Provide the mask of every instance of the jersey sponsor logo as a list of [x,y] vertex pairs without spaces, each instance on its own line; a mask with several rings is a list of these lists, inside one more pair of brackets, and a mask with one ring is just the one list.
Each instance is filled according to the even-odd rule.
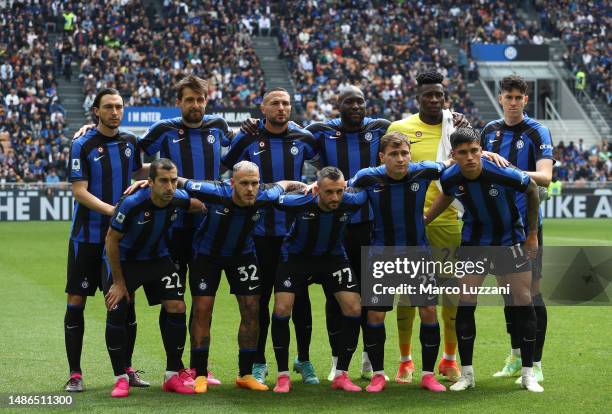
[[177,143],[185,139],[185,137],[181,137],[183,138],[177,139],[176,138],[172,140],[173,143]]
[[94,157],[94,161],[98,161],[104,157],[106,155],[104,154],[101,155],[96,157]]
[[549,144],[543,144],[538,148],[543,149],[553,149],[553,146]]
[[411,189],[411,191],[416,192],[419,190],[420,186],[420,184],[415,182],[416,183],[412,183],[410,187]]
[[125,215],[123,213],[119,212],[118,212],[116,217],[116,221],[119,223],[123,223],[125,219]]
[[520,150],[521,149],[524,147],[524,141],[521,139],[516,142],[516,149]]
[[76,158],[74,159],[72,159],[72,167],[71,167],[73,171],[79,171],[81,167],[80,163],[80,159]]
[[215,136],[211,134],[210,133],[207,137],[207,142],[210,144],[214,144],[216,139],[215,140]]
[[264,149],[259,151],[253,152],[254,157],[255,156],[256,156],[266,151],[266,149]]
[[201,190],[202,183],[198,182],[194,183],[191,183],[191,189],[195,191],[197,191]]
[[291,147],[290,152],[291,154],[295,156],[298,155],[299,151],[298,147],[294,145],[294,146]]
[[367,132],[364,136],[364,139],[369,142],[372,140],[372,134],[371,132]]
[[132,153],[132,152],[131,148],[127,147],[129,148],[126,148],[124,152],[126,157],[131,157]]

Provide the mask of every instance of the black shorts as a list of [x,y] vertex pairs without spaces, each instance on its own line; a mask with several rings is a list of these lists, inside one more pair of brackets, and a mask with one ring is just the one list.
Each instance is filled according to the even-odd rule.
[[[127,289],[130,294],[134,292],[142,286],[150,306],[156,305],[165,300],[184,300],[184,294],[185,288],[170,257],[165,255],[165,257],[148,260],[121,261],[121,266]],[[109,265],[106,259],[106,276],[103,281],[103,286],[105,295],[112,284],[112,276]]]
[[102,288],[103,270],[103,256],[104,244],[77,242],[69,239],[69,245],[67,269],[67,280],[65,292],[69,294],[84,296],[94,296],[97,290]]
[[[524,249],[524,243],[520,243],[510,246],[472,246],[462,243],[457,252],[458,261],[479,263],[473,270],[466,274],[481,275],[485,275],[490,274],[498,276],[529,271],[532,269],[531,262]],[[487,247],[492,248],[483,250],[482,247]]]
[[357,280],[361,280],[361,270],[362,266],[361,259],[361,248],[364,246],[369,246],[371,242],[372,221],[366,221],[368,222],[355,223],[351,223],[347,225],[343,244],[345,248],[351,267],[354,271]]
[[261,281],[259,277],[258,264],[255,255],[248,255],[233,257],[210,256],[206,255],[196,254],[190,266],[189,282],[192,296],[215,296],[218,289],[221,277],[221,272],[224,271],[230,286],[230,293],[236,295],[248,296],[261,294]]
[[301,295],[307,288],[309,284],[314,283],[321,284],[326,291],[334,293],[342,291],[360,293],[360,285],[358,280],[351,268],[347,258],[340,256],[325,256],[321,257],[307,256],[289,255],[287,261],[280,261],[278,268],[274,288],[275,292],[287,292]]
[[183,264],[188,265],[193,257],[193,241],[195,230],[192,228],[177,228],[171,230],[171,234],[168,245],[169,250],[173,261],[174,261],[178,264]]

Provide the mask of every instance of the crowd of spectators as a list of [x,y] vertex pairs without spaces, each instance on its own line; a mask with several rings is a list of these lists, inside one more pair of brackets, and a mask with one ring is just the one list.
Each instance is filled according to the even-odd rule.
[[539,14],[541,28],[551,36],[561,39],[567,47],[563,57],[564,62],[568,70],[575,74],[582,70],[586,75],[586,91],[594,98],[612,106],[612,79],[610,75],[612,59],[612,46],[609,29],[612,25],[609,2],[602,0],[590,1],[562,0],[555,2],[550,2],[543,0],[534,0]]
[[259,27],[258,21],[266,11],[266,5],[258,2],[226,2],[214,0],[184,2],[165,0],[161,14],[155,9],[153,4],[140,1],[120,1],[112,2],[99,0],[73,3],[76,16],[74,31],[65,37],[72,46],[77,58],[81,60],[79,77],[83,82],[85,98],[83,109],[88,112],[96,91],[102,87],[114,87],[120,91],[128,106],[173,106],[176,98],[172,85],[186,75],[192,73],[208,80],[210,89],[208,106],[213,109],[246,107],[258,104],[265,89],[264,78],[258,59],[251,45],[251,35],[254,29]]
[[53,50],[49,46],[47,29],[57,20],[56,12],[48,2],[14,2],[11,7],[0,8],[0,182],[38,182],[48,180],[65,179],[68,152],[64,118],[65,112],[57,93],[55,63]]
[[[415,99],[416,73],[433,67],[444,75],[446,88],[452,108],[465,114],[475,127],[482,127],[484,123],[470,97],[466,83],[478,80],[478,66],[469,56],[468,43],[473,41],[488,42],[529,43],[540,32],[517,17],[517,6],[511,1],[497,1],[494,6],[477,1],[390,2],[374,1],[364,2],[335,0],[324,2],[306,0],[284,1],[283,8],[301,10],[299,15],[278,15],[277,33],[283,56],[287,58],[296,91],[296,101],[304,106],[306,123],[336,115],[333,99],[345,84],[359,84],[367,96],[369,113],[394,120],[402,118],[418,110]],[[443,39],[450,39],[460,44],[458,58],[452,57],[442,45]]]
[[553,156],[556,161],[553,171],[553,176],[562,181],[578,182],[583,181],[598,181],[602,182],[612,180],[612,143],[605,141],[599,144],[588,147],[583,143],[583,139],[579,139],[578,144],[571,141],[566,145],[562,140],[554,149]]

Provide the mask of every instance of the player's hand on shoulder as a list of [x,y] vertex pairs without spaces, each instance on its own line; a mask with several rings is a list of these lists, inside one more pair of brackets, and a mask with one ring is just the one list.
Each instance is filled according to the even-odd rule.
[[94,128],[95,128],[96,125],[94,124],[87,124],[83,126],[82,126],[79,130],[75,132],[72,139],[75,140],[84,135],[90,130]]
[[128,298],[129,296],[127,289],[125,285],[113,283],[109,290],[105,296],[105,300],[106,304],[108,310],[112,310],[124,297]]
[[457,112],[452,112],[453,122],[453,126],[456,128],[468,128],[472,126],[470,124],[466,117],[462,114]]
[[483,151],[483,157],[484,157],[488,160],[495,163],[498,167],[503,168],[510,166],[510,162],[500,155],[496,153],[487,151]]
[[259,119],[255,118],[248,118],[240,126],[241,130],[250,135],[256,135],[259,133],[258,126]]
[[141,188],[145,188],[149,186],[148,180],[139,180],[137,181],[136,181],[132,184],[124,191],[123,195],[128,195],[132,194]]

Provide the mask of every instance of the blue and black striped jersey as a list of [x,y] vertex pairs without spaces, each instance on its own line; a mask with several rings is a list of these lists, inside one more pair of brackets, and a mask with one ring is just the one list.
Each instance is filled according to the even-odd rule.
[[[377,166],[379,158],[379,148],[380,138],[385,135],[390,124],[389,120],[368,118],[363,119],[362,127],[359,131],[351,132],[343,130],[341,118],[329,120],[324,123],[314,123],[305,128],[311,132],[317,141],[317,152],[319,156],[321,166],[333,166],[339,168],[347,179],[354,176],[360,169]],[[351,219],[352,224],[373,220],[371,207],[367,203],[362,209],[355,213]]]
[[498,168],[494,163],[482,158],[482,173],[477,179],[469,180],[463,176],[457,163],[443,172],[440,181],[444,194],[455,198],[461,202],[465,210],[463,216],[462,243],[466,245],[499,246],[505,246],[514,245],[525,240],[525,233],[522,219],[516,203],[516,194],[526,192],[530,182],[529,176],[523,171],[513,168]]
[[147,187],[122,198],[116,208],[111,223],[111,227],[124,235],[119,243],[120,260],[147,260],[169,256],[167,241],[168,231],[173,222],[177,219],[179,211],[185,211],[189,209],[191,199],[185,191],[177,189],[171,202],[165,207],[159,207],[154,204],[151,198],[151,188]]
[[[484,150],[497,153],[507,159],[511,164],[524,171],[536,171],[536,163],[542,159],[553,159],[553,144],[549,129],[535,120],[530,118],[525,115],[523,121],[513,126],[507,126],[502,118],[488,123],[481,133],[481,145]],[[527,226],[527,200],[524,194],[518,192],[516,201],[524,223]]]
[[[202,180],[218,180],[220,176],[221,147],[229,146],[232,133],[224,119],[218,116],[204,115],[202,125],[198,128],[189,128],[184,125],[181,117],[159,121],[152,126],[138,142],[139,147],[147,154],[151,156],[159,152],[160,157],[170,159],[176,164],[179,176],[191,179]],[[181,213],[173,227],[178,228],[190,228],[199,223],[200,216]]]
[[[234,139],[228,152],[223,158],[222,162],[230,169],[240,161],[247,160],[257,164],[260,170],[260,175],[262,183],[270,183],[285,180],[301,181],[304,162],[315,157],[316,153],[316,143],[311,133],[293,123],[288,123],[288,128],[283,134],[272,134],[265,129],[263,120],[258,122],[259,135],[250,135],[241,131]],[[285,236],[291,224],[291,217],[284,212],[271,207],[263,212],[263,218],[255,230],[256,236]]]
[[[88,186],[87,191],[107,204],[115,205],[122,196],[125,189],[130,185],[132,172],[140,170],[142,166],[141,156],[136,144],[136,137],[130,133],[121,131],[113,137],[104,136],[94,128],[88,131],[82,136],[72,142],[69,177],[69,182],[87,181]],[[74,241],[90,243],[104,243],[111,217],[103,215],[86,207],[75,200],[74,205],[70,238]]]
[[228,182],[198,181],[188,180],[185,185],[185,189],[192,197],[200,200],[206,204],[208,212],[195,237],[194,244],[194,250],[196,254],[219,256],[230,256],[254,253],[253,230],[263,215],[266,208],[271,207],[283,192],[282,186],[274,184],[261,185],[254,206],[242,207],[235,204],[232,199],[232,187]]
[[329,211],[322,210],[318,205],[319,197],[312,194],[288,194],[280,196],[277,204],[278,208],[295,213],[295,219],[288,234],[284,239],[281,251],[285,260],[289,254],[295,255],[318,256],[326,255],[341,256],[346,256],[343,242],[346,226],[350,220],[350,216],[367,202],[367,195],[364,191],[354,192],[346,191],[337,209]]
[[387,174],[385,166],[373,167],[360,170],[349,182],[350,186],[366,190],[374,215],[374,225],[372,239],[372,246],[428,246],[423,216],[423,212],[426,194],[431,181],[439,179],[442,172],[445,168],[445,164],[431,161],[424,161],[417,163],[409,163],[407,176],[399,180],[395,180]]

